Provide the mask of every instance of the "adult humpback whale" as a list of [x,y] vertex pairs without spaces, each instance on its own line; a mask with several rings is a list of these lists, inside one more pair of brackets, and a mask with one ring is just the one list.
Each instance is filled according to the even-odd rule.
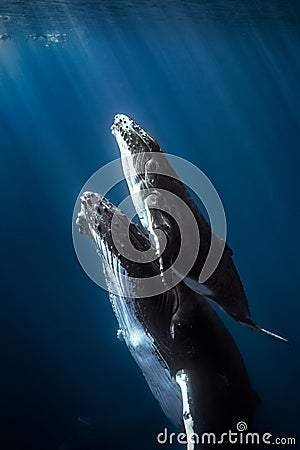
[[[214,239],[215,247],[221,247],[221,259],[208,278],[204,280],[204,285],[211,292],[206,296],[216,303],[236,320],[285,342],[289,342],[284,338],[259,326],[252,320],[248,303],[242,283],[233,261],[233,253],[227,244],[220,240],[212,231],[205,218],[163,153],[157,141],[134,121],[126,115],[118,114],[115,118],[111,130],[117,141],[122,157],[123,170],[136,211],[142,224],[156,245],[158,254],[162,254],[161,259],[164,270],[172,264],[180,248],[182,236],[174,218],[179,219],[184,216],[184,212],[177,207],[172,210],[170,203],[165,201],[161,191],[169,192],[182,199],[192,213],[197,223],[201,242],[195,262],[186,277],[182,277],[187,285],[191,287],[197,292],[203,294],[203,284],[198,282],[209,254],[212,239]],[[185,233],[185,249],[187,255],[196,245],[193,233]],[[157,230],[162,230],[167,239],[166,249],[163,253],[157,235]],[[185,227],[189,229],[189,222]],[[154,204],[160,205],[157,209]]]
[[[199,445],[193,442],[192,434],[199,436],[205,432],[220,433],[235,429],[238,421],[243,420],[250,424],[257,401],[257,396],[252,390],[242,358],[234,341],[222,322],[209,303],[182,282],[158,295],[150,297],[137,297],[137,293],[143,291],[143,279],[153,278],[156,283],[161,283],[159,262],[155,258],[155,252],[147,236],[107,199],[98,194],[87,192],[81,196],[81,210],[78,216],[77,223],[81,232],[91,237],[101,258],[112,305],[123,337],[132,355],[144,374],[149,386],[165,413],[179,428],[185,428],[188,439],[188,449],[203,448],[200,441]],[[131,243],[138,252],[135,256],[135,261],[130,260]]]

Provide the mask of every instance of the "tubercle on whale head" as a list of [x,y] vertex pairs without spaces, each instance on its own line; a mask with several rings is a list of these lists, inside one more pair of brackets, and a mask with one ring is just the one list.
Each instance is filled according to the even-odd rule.
[[115,137],[119,146],[120,150],[123,155],[136,155],[141,153],[150,152],[161,152],[160,146],[154,138],[145,130],[141,127],[131,118],[124,114],[117,114],[114,118],[114,122],[111,128],[112,133]]

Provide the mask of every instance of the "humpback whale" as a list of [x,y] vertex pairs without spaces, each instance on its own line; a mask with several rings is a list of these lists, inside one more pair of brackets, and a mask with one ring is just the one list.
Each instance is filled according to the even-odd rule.
[[[153,137],[132,119],[123,114],[116,114],[111,130],[115,137],[121,153],[123,170],[136,212],[145,230],[156,244],[157,254],[161,254],[162,272],[173,263],[181,244],[180,230],[174,217],[185,220],[185,210],[180,206],[172,209],[171,201],[165,201],[161,191],[173,194],[182,200],[181,204],[187,205],[197,223],[201,243],[197,252],[195,261],[188,273],[180,278],[193,290],[203,295],[205,287],[209,292],[205,297],[214,302],[237,321],[288,343],[285,338],[263,328],[253,321],[244,289],[237,270],[233,261],[233,252],[227,244],[216,236],[189,192],[168,161],[158,143]],[[201,283],[201,274],[209,254],[212,238],[216,248],[220,250],[220,261],[207,279]],[[192,251],[195,245],[193,233],[185,232],[185,251],[187,255]],[[167,239],[167,244],[163,253],[157,235],[157,231],[162,231]],[[163,209],[155,208],[156,204],[163,205]],[[186,218],[186,230],[191,226]]]
[[[206,432],[222,433],[234,428],[241,419],[250,424],[258,399],[251,386],[243,360],[233,339],[221,320],[209,302],[182,281],[175,286],[159,294],[148,297],[138,295],[143,292],[143,279],[153,278],[157,284],[161,282],[159,261],[156,257],[156,251],[149,238],[140,227],[131,222],[123,212],[102,195],[86,191],[81,197],[81,208],[77,220],[80,232],[91,238],[101,259],[110,299],[119,326],[119,330],[131,354],[142,371],[152,392],[171,421],[189,436]],[[131,243],[139,254],[134,262],[130,258]],[[190,440],[188,446],[190,450],[202,447]]]

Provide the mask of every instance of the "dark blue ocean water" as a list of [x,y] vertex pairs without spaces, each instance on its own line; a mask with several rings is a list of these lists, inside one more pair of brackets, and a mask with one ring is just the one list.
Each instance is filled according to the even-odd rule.
[[[254,319],[261,324],[290,338],[291,348],[225,319],[243,354],[253,385],[261,397],[254,424],[255,430],[281,436],[297,436],[299,432],[299,368],[300,212],[299,208],[300,126],[300,2],[296,0],[215,1],[73,1],[0,1],[0,152],[1,196],[1,357],[0,388],[1,419],[0,448],[4,450],[131,449],[157,450],[156,435],[165,427],[174,430],[150,392],[140,372],[123,344],[116,339],[117,325],[106,293],[90,281],[79,265],[72,244],[71,223],[74,204],[81,187],[95,170],[118,156],[118,150],[109,128],[116,113],[127,113],[153,134],[167,152],[186,158],[202,169],[214,183],[224,204],[228,226],[228,241],[235,254],[235,261],[245,286]],[[46,46],[48,40],[27,38],[35,34],[67,34],[60,41]]]

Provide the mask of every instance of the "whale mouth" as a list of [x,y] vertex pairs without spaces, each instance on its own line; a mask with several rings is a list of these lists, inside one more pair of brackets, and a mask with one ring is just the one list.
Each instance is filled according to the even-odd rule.
[[119,146],[121,153],[127,155],[132,155],[147,152],[160,152],[161,150],[156,140],[145,130],[140,126],[131,118],[124,114],[117,114],[114,118],[113,126],[112,124],[111,128],[111,132],[115,137]]

